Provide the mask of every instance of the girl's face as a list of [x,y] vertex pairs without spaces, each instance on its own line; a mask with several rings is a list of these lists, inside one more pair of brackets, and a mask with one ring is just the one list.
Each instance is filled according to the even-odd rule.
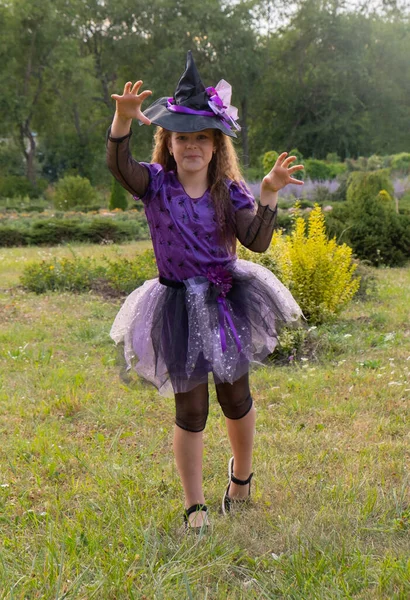
[[176,132],[171,132],[168,145],[168,149],[175,159],[179,173],[194,174],[203,171],[207,173],[208,166],[216,149],[213,129],[208,129],[197,132],[188,133]]

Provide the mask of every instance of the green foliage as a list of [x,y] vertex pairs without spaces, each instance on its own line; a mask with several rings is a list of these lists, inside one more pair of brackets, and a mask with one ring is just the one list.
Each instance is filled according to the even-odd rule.
[[9,213],[14,212],[19,213],[42,212],[49,206],[48,202],[45,200],[40,198],[35,200],[34,202],[27,196],[16,196],[12,198],[0,198],[0,215],[3,213]]
[[271,170],[274,166],[279,154],[278,152],[272,150],[267,152],[263,155],[262,160],[263,171],[264,175],[267,175]]
[[305,166],[306,176],[310,178],[313,181],[323,181],[333,179],[345,172],[347,167],[344,163],[329,163],[322,160],[314,159],[308,159],[304,161]]
[[35,186],[25,176],[11,175],[0,176],[0,197],[5,198],[25,197],[36,198],[43,193],[47,186],[47,181],[40,178]]
[[330,179],[338,178],[347,172],[347,166],[345,163],[339,162],[336,162],[332,163],[327,163],[328,168],[329,178]]
[[277,224],[278,228],[282,229],[287,232],[289,232],[292,228],[294,219],[293,219],[292,215],[287,212],[286,213],[279,211],[277,217]]
[[[312,193],[312,202],[310,202],[312,208],[315,203],[322,205],[327,204],[335,199],[332,194],[325,185],[317,185],[314,189]],[[301,208],[304,208],[303,201],[301,199],[300,204]]]
[[394,190],[388,169],[384,169],[373,172],[356,171],[351,173],[348,182],[348,187],[346,197],[347,200],[350,204],[350,208],[354,210],[358,209],[359,211],[362,203],[372,200],[382,190],[384,190],[393,196]]
[[25,288],[38,294],[48,291],[59,291],[57,292],[70,291],[82,292],[91,289],[92,281],[102,276],[104,271],[95,261],[89,258],[76,258],[72,259],[63,258],[50,261],[43,261],[40,263],[34,263],[26,266],[21,277],[21,283]]
[[[296,160],[291,164],[295,165],[302,164],[304,161],[303,154],[296,148],[294,148],[289,151],[288,155],[291,156],[295,156]],[[293,174],[293,177],[298,180],[303,180],[306,172],[306,168],[304,171],[298,171]]]
[[88,205],[95,204],[97,199],[97,192],[91,185],[90,181],[86,178],[78,176],[66,176],[59,180],[55,186],[53,197],[54,206],[62,210],[69,210],[79,205]]
[[4,141],[0,141],[0,175],[7,175],[22,176],[24,173],[24,164],[20,149],[15,145]]
[[324,181],[329,179],[329,170],[327,165],[324,161],[315,159],[307,159],[305,162],[305,168],[307,176],[313,181]]
[[391,167],[393,171],[396,171],[401,173],[406,174],[410,173],[410,153],[406,152],[402,152],[391,157]]
[[85,242],[92,243],[123,242],[129,240],[136,240],[149,239],[149,233],[147,223],[143,215],[138,214],[132,219],[122,220],[118,218],[97,216],[92,218],[63,218],[21,219],[17,221],[13,220],[10,224],[0,225],[0,246],[33,245],[46,245],[50,246],[70,242]]
[[371,170],[370,171],[382,169],[384,166],[384,161],[383,157],[377,155],[373,155],[368,158],[367,163],[367,170]]
[[157,272],[157,267],[155,257],[153,250],[149,249],[137,255],[135,259],[131,260],[123,258],[121,261],[105,260],[106,269],[105,276],[110,287],[117,292],[128,294],[147,280],[156,276]]
[[129,293],[148,279],[152,278],[157,274],[157,269],[153,250],[148,250],[138,255],[134,260],[125,259],[115,260],[104,258],[103,264],[97,263],[95,259],[79,257],[54,259],[50,261],[43,261],[39,263],[33,263],[26,266],[21,277],[21,283],[25,288],[38,294],[50,291],[69,291],[82,292],[90,290],[102,291],[111,295],[120,295]]
[[336,191],[332,195],[332,199],[335,201],[345,201],[350,174],[347,170],[345,164],[345,171],[336,177],[339,185]]
[[128,206],[128,202],[127,197],[128,195],[126,191],[115,178],[113,178],[110,198],[109,205],[110,211],[117,208],[119,209],[126,210]]
[[6,247],[23,246],[27,245],[27,238],[24,231],[14,227],[5,225],[7,226],[0,225],[0,247]]
[[263,255],[255,255],[248,250],[241,247],[238,253],[240,257],[262,264],[273,271],[291,291],[301,308],[307,320],[313,323],[320,323],[334,318],[351,299],[359,288],[359,279],[354,277],[356,266],[352,260],[352,249],[345,244],[338,245],[334,239],[328,240],[325,230],[325,217],[317,204],[308,217],[307,232],[305,219],[297,213],[293,232],[285,237],[281,231],[275,233],[268,251]]
[[335,152],[331,152],[326,155],[326,162],[331,163],[340,163],[340,159],[339,155]]
[[410,220],[408,216],[396,214],[392,196],[393,188],[387,169],[378,171],[358,172],[351,173],[347,193],[347,199],[345,228],[346,236],[358,257],[369,261],[376,266],[383,265],[395,266],[403,264],[410,257]]
[[302,350],[308,334],[306,328],[298,327],[294,328],[285,326],[278,336],[278,344],[271,357],[275,362],[280,362],[284,360],[287,362],[291,362],[299,355]]

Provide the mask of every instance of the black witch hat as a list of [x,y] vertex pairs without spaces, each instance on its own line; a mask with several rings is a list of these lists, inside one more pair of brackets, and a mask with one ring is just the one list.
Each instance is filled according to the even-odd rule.
[[211,87],[205,88],[196,67],[191,51],[188,50],[185,71],[178,82],[173,98],[163,97],[157,100],[142,113],[150,119],[152,123],[170,131],[182,132],[186,133],[200,131],[208,128],[221,130],[225,134],[232,137],[236,137],[234,130],[241,130],[236,121],[237,117],[237,108],[230,106],[231,86],[222,79],[215,88]]

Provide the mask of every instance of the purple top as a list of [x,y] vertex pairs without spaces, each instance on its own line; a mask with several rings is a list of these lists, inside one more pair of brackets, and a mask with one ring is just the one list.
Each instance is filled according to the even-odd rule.
[[[173,171],[165,171],[160,164],[140,163],[132,158],[129,148],[129,141],[131,133],[121,138],[111,138],[109,129],[107,140],[107,163],[110,170],[123,187],[136,197],[143,201],[153,243],[159,274],[169,279],[180,281],[198,275],[206,275],[209,266],[219,266],[226,267],[237,255],[220,246],[217,238],[216,217],[212,198],[208,189],[201,198],[193,199],[187,194]],[[258,205],[249,191],[242,185],[232,181],[227,181],[230,192],[234,214],[236,236],[243,245],[256,252],[264,252],[269,246],[276,220],[277,209],[273,211],[267,206]]]
[[[173,171],[166,172],[159,164],[139,163],[149,170],[150,177],[147,191],[141,199],[143,201],[153,243],[159,274],[170,279],[180,281],[196,275],[205,275],[209,267],[213,265],[226,266],[236,257],[218,245],[215,209],[208,189],[200,198],[194,199],[189,196]],[[244,208],[253,208],[255,204],[254,197],[231,181],[229,185],[234,211]]]

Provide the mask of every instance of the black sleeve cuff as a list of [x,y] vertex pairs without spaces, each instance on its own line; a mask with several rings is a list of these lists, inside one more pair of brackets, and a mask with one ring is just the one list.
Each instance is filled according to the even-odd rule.
[[110,126],[107,131],[107,134],[106,139],[112,142],[116,143],[120,143],[126,139],[131,137],[132,133],[132,129],[130,129],[130,132],[124,136],[117,138],[113,137],[110,135],[111,131],[111,126]]

